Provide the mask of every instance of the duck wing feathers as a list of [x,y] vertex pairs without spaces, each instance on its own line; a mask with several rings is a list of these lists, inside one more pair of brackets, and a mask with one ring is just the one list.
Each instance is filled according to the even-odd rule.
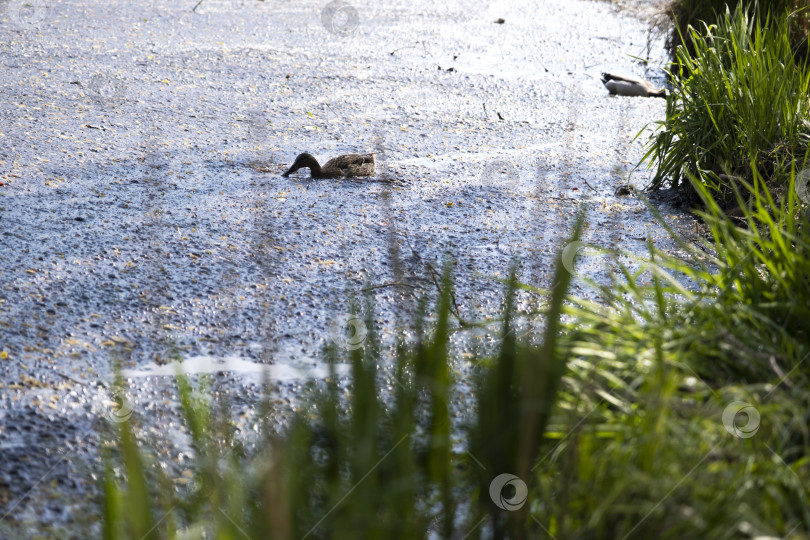
[[336,157],[326,162],[322,168],[325,173],[348,177],[369,176],[374,175],[375,161],[375,154],[347,154]]

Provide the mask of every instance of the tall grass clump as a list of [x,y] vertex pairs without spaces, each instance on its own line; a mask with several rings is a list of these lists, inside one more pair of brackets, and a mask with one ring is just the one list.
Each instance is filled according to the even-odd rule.
[[690,56],[695,53],[694,43],[689,39],[689,27],[698,27],[704,24],[711,25],[720,21],[726,11],[740,6],[748,11],[751,16],[758,17],[761,25],[769,15],[791,14],[789,30],[794,51],[799,58],[806,58],[806,43],[809,29],[807,8],[810,4],[807,0],[765,0],[741,2],[737,0],[673,0],[666,7],[662,14],[668,22],[668,29],[665,46],[673,61],[677,61],[678,49],[684,47]]
[[[567,311],[575,320],[563,339],[569,368],[558,405],[560,428],[548,430],[546,437],[560,437],[560,444],[536,465],[536,496],[543,501],[536,516],[558,538],[743,538],[772,537],[799,539],[810,538],[810,507],[807,488],[810,471],[810,226],[796,216],[803,203],[794,195],[794,175],[789,175],[789,191],[780,205],[773,200],[761,176],[755,170],[753,182],[733,185],[738,200],[753,201],[742,207],[747,228],[737,227],[726,217],[700,178],[689,178],[707,208],[702,217],[711,229],[713,241],[695,247],[671,231],[684,253],[675,258],[649,244],[649,256],[636,271],[622,265],[612,286],[600,287],[603,304],[593,305],[572,298]],[[734,402],[744,402],[756,412],[756,435],[728,441],[708,419]]]
[[794,173],[789,174],[783,198],[775,200],[767,183],[752,164],[753,178],[751,183],[735,179],[730,185],[736,201],[742,210],[742,226],[729,219],[716,201],[705,179],[690,176],[691,187],[700,198],[705,209],[697,213],[710,230],[711,241],[702,241],[698,244],[679,241],[684,254],[677,258],[655,250],[651,254],[669,274],[692,286],[678,297],[678,305],[667,308],[669,322],[683,333],[682,345],[690,351],[690,367],[703,378],[721,384],[765,384],[774,377],[782,377],[794,368],[792,376],[806,382],[810,376],[810,313],[810,229],[805,212],[808,204],[798,197],[795,183],[799,180]]
[[700,28],[690,27],[687,31],[694,48],[693,55],[683,46],[677,52],[677,77],[673,77],[673,89],[667,103],[666,119],[660,123],[660,131],[650,140],[645,160],[657,169],[650,186],[659,189],[668,181],[674,186],[681,185],[697,197],[686,177],[690,175],[699,179],[721,205],[727,207],[736,203],[732,182],[733,177],[751,183],[755,170],[774,191],[784,190],[788,173],[796,162],[803,165],[810,138],[810,103],[807,98],[810,87],[810,70],[793,59],[786,16],[769,19],[763,23],[738,7],[733,13],[728,12],[714,25],[703,24]]

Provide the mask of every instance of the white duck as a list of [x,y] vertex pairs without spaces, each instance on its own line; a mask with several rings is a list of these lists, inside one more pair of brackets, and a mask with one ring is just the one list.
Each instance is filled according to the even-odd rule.
[[656,87],[650,82],[634,76],[621,75],[610,73],[602,73],[602,82],[611,94],[623,96],[652,97],[659,97],[666,98],[665,90]]

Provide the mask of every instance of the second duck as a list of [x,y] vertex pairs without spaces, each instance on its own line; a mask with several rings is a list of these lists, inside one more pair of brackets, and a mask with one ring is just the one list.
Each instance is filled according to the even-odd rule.
[[622,75],[611,73],[602,73],[602,82],[609,91],[609,93],[621,96],[654,97],[666,98],[666,90],[655,87],[652,83],[634,76]]

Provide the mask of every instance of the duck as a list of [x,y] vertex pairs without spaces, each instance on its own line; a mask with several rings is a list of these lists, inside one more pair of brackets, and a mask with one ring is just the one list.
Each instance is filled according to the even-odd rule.
[[292,165],[280,176],[287,177],[296,170],[309,167],[312,178],[343,178],[373,176],[375,169],[375,154],[346,154],[331,159],[321,166],[315,157],[308,153],[301,153],[295,159]]
[[656,87],[650,82],[634,76],[621,75],[610,73],[602,73],[602,82],[609,91],[608,93],[623,96],[650,97],[657,97],[666,98],[666,93],[664,89]]

